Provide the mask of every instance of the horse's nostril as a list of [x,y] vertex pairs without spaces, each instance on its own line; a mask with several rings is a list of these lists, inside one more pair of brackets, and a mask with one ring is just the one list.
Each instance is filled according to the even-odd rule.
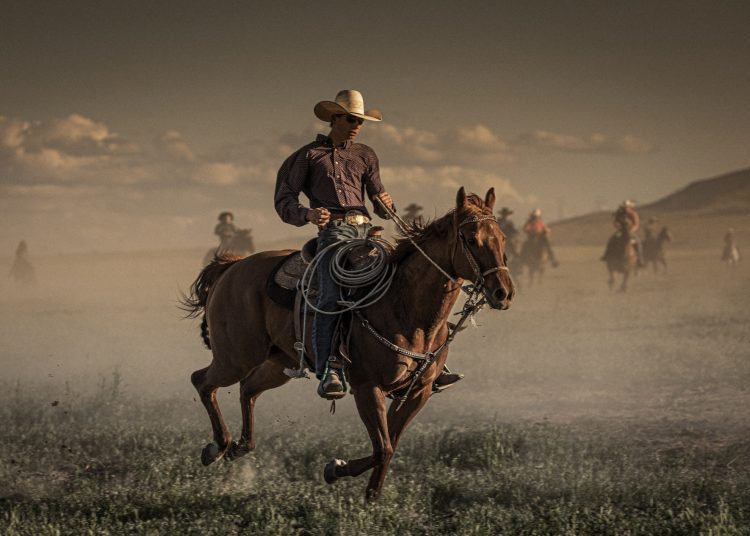
[[497,301],[499,302],[504,300],[507,296],[507,294],[505,290],[501,288],[497,288],[493,293],[493,298]]

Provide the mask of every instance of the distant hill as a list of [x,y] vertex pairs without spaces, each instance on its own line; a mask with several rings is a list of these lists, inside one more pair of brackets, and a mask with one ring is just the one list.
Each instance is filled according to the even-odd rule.
[[653,211],[746,211],[750,210],[750,168],[712,178],[692,182],[688,186],[643,207],[644,210]]
[[[739,244],[750,242],[750,168],[711,178],[697,181],[657,201],[639,206],[638,211],[644,224],[650,217],[657,217],[660,225],[667,225],[671,230],[675,239],[674,247],[720,247],[723,235],[728,227],[735,227]],[[602,211],[555,222],[550,224],[553,234],[553,243],[561,245],[603,245],[613,231],[611,211]]]

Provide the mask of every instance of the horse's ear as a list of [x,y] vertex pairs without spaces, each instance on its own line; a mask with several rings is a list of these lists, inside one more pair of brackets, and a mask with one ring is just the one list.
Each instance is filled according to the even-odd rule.
[[456,199],[456,204],[458,209],[460,209],[466,205],[467,203],[467,198],[466,194],[465,189],[464,187],[461,187],[458,191]]
[[494,187],[491,187],[487,192],[485,198],[485,207],[489,209],[491,212],[494,208],[495,201],[496,199],[494,189]]

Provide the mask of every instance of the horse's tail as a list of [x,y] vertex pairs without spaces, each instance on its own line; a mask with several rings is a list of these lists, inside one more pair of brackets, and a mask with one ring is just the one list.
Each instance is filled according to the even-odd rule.
[[211,350],[211,345],[208,328],[207,319],[204,313],[201,324],[200,328],[201,332],[201,337],[207,349]]
[[191,286],[189,295],[183,294],[179,300],[180,308],[187,313],[185,318],[196,318],[203,313],[201,325],[201,336],[207,348],[211,348],[205,309],[208,299],[210,290],[225,271],[242,258],[227,256],[215,256],[213,260],[201,271],[196,279]]

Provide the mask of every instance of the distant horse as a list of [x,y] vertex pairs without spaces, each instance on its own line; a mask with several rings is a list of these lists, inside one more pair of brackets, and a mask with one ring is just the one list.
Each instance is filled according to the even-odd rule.
[[[424,255],[407,239],[400,239],[390,260],[398,267],[391,286],[381,300],[361,312],[366,322],[352,321],[347,372],[358,411],[371,439],[373,451],[371,455],[349,461],[335,460],[326,465],[325,479],[329,484],[342,477],[355,477],[373,468],[365,496],[372,500],[379,496],[394,451],[406,427],[428,401],[432,391],[432,382],[442,369],[448,352],[444,351],[419,375],[400,408],[395,402],[386,408],[385,395],[404,392],[415,377],[413,372],[425,362],[412,356],[435,351],[446,343],[449,332],[447,320],[461,292],[459,285],[446,278],[426,257],[432,260],[459,283],[465,279],[477,282],[492,309],[508,309],[515,291],[504,260],[504,239],[492,214],[495,198],[494,189],[489,189],[484,200],[459,189],[455,210],[422,227],[414,227],[409,236],[422,248]],[[191,378],[209,415],[213,430],[213,441],[203,449],[201,460],[207,465],[222,457],[232,460],[255,448],[253,408],[261,392],[284,385],[290,379],[283,370],[298,365],[293,313],[275,303],[267,296],[266,281],[282,259],[292,252],[288,251],[264,251],[242,260],[215,260],[201,271],[184,303],[194,316],[203,313],[202,335],[214,355],[210,365],[193,373]],[[234,442],[218,407],[216,389],[239,382],[243,424],[240,442]]]
[[513,261],[512,266],[514,270],[518,270],[518,278],[523,272],[524,266],[527,269],[529,278],[529,287],[533,285],[535,274],[540,284],[549,258],[548,250],[544,235],[528,235],[527,239],[523,242],[517,261]]
[[16,255],[9,274],[15,281],[17,283],[25,285],[32,285],[36,283],[36,276],[35,271],[28,257],[28,248],[25,240],[21,240],[16,250]]
[[646,232],[646,236],[643,242],[643,256],[645,267],[652,263],[654,273],[658,273],[658,266],[660,263],[664,271],[666,271],[667,265],[664,248],[664,243],[671,243],[672,239],[672,235],[665,225],[656,237],[649,231]]
[[224,255],[234,257],[244,258],[254,253],[255,248],[251,229],[238,229],[231,239],[228,248],[222,249],[220,246],[207,251],[203,258],[202,266],[207,266],[215,257]]
[[604,257],[607,267],[609,276],[608,283],[610,290],[612,290],[615,282],[614,272],[623,273],[622,283],[619,290],[623,292],[627,290],[627,284],[631,273],[635,273],[638,262],[638,256],[636,246],[633,242],[632,235],[628,232],[624,231],[620,231],[611,237],[607,249],[608,254]]

